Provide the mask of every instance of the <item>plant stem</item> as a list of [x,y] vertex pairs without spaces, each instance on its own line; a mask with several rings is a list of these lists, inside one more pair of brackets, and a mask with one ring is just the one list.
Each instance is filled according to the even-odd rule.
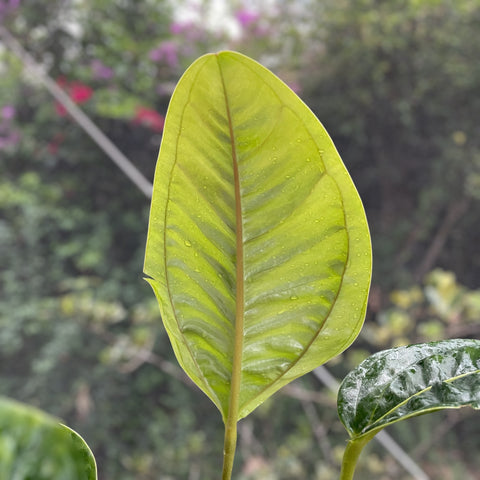
[[352,480],[359,456],[364,447],[369,441],[373,436],[367,436],[349,440],[344,453],[342,462],[342,466],[340,476],[340,480]]
[[222,476],[222,480],[230,480],[232,472],[237,440],[237,421],[229,422],[225,425],[224,450],[224,455]]

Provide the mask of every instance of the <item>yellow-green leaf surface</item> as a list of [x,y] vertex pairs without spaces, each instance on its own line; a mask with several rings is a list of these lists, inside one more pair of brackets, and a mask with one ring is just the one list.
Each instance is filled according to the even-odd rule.
[[202,56],[185,73],[174,92],[167,115],[164,135],[156,169],[144,269],[159,301],[163,321],[181,366],[218,407],[224,418],[243,418],[282,386],[327,361],[347,348],[358,334],[364,320],[371,270],[371,250],[367,223],[359,196],[328,134],[306,105],[278,78],[253,60],[233,51]]
[[0,480],[97,480],[95,459],[89,448],[79,435],[67,427],[62,425],[54,418],[34,408],[0,397]]

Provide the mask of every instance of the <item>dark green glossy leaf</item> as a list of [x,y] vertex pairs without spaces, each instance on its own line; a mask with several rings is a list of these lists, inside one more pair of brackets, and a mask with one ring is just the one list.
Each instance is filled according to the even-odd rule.
[[61,424],[54,418],[36,409],[4,398],[0,398],[0,480],[97,480],[95,460],[91,451],[84,441],[76,432]]
[[355,188],[329,136],[314,115],[290,89],[269,71],[249,58],[232,51],[202,56],[186,72],[176,88],[169,107],[162,144],[156,169],[144,269],[159,301],[162,318],[179,362],[188,374],[218,407],[224,418],[242,418],[282,386],[340,353],[354,340],[363,324],[371,272],[370,238],[363,208]]
[[339,415],[351,437],[356,438],[374,433],[390,424],[406,418],[442,409],[469,406],[476,409],[480,408],[480,340],[453,339],[437,342],[407,346],[380,352],[369,357],[345,377],[338,394],[338,409]]

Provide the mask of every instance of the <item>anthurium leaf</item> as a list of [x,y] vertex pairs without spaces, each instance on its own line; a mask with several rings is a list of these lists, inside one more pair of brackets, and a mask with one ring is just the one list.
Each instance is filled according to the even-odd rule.
[[82,438],[72,430],[61,424],[54,418],[37,409],[0,397],[0,479],[31,480],[96,480],[97,476],[95,460],[91,451]]
[[234,52],[222,52],[201,57],[183,75],[171,99],[155,175],[144,270],[157,296],[163,320],[178,360],[187,373],[218,407],[224,418],[242,418],[284,385],[330,359],[348,347],[357,335],[363,323],[371,271],[370,239],[364,211],[357,192],[328,134],[306,105],[279,79],[253,60]]
[[386,426],[403,419],[443,409],[469,406],[476,409],[480,409],[480,340],[452,339],[391,349],[372,355],[346,376],[340,387],[338,395],[338,410],[340,418],[352,438],[358,438],[366,435],[370,436]]

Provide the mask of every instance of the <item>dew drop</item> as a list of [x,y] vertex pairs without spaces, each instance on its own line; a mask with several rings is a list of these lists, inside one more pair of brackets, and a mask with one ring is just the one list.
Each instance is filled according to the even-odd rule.
[[185,240],[184,242],[185,246],[190,247],[192,246],[192,244],[189,240]]
[[294,295],[292,295],[291,297],[290,295],[290,300],[298,300],[298,296]]

